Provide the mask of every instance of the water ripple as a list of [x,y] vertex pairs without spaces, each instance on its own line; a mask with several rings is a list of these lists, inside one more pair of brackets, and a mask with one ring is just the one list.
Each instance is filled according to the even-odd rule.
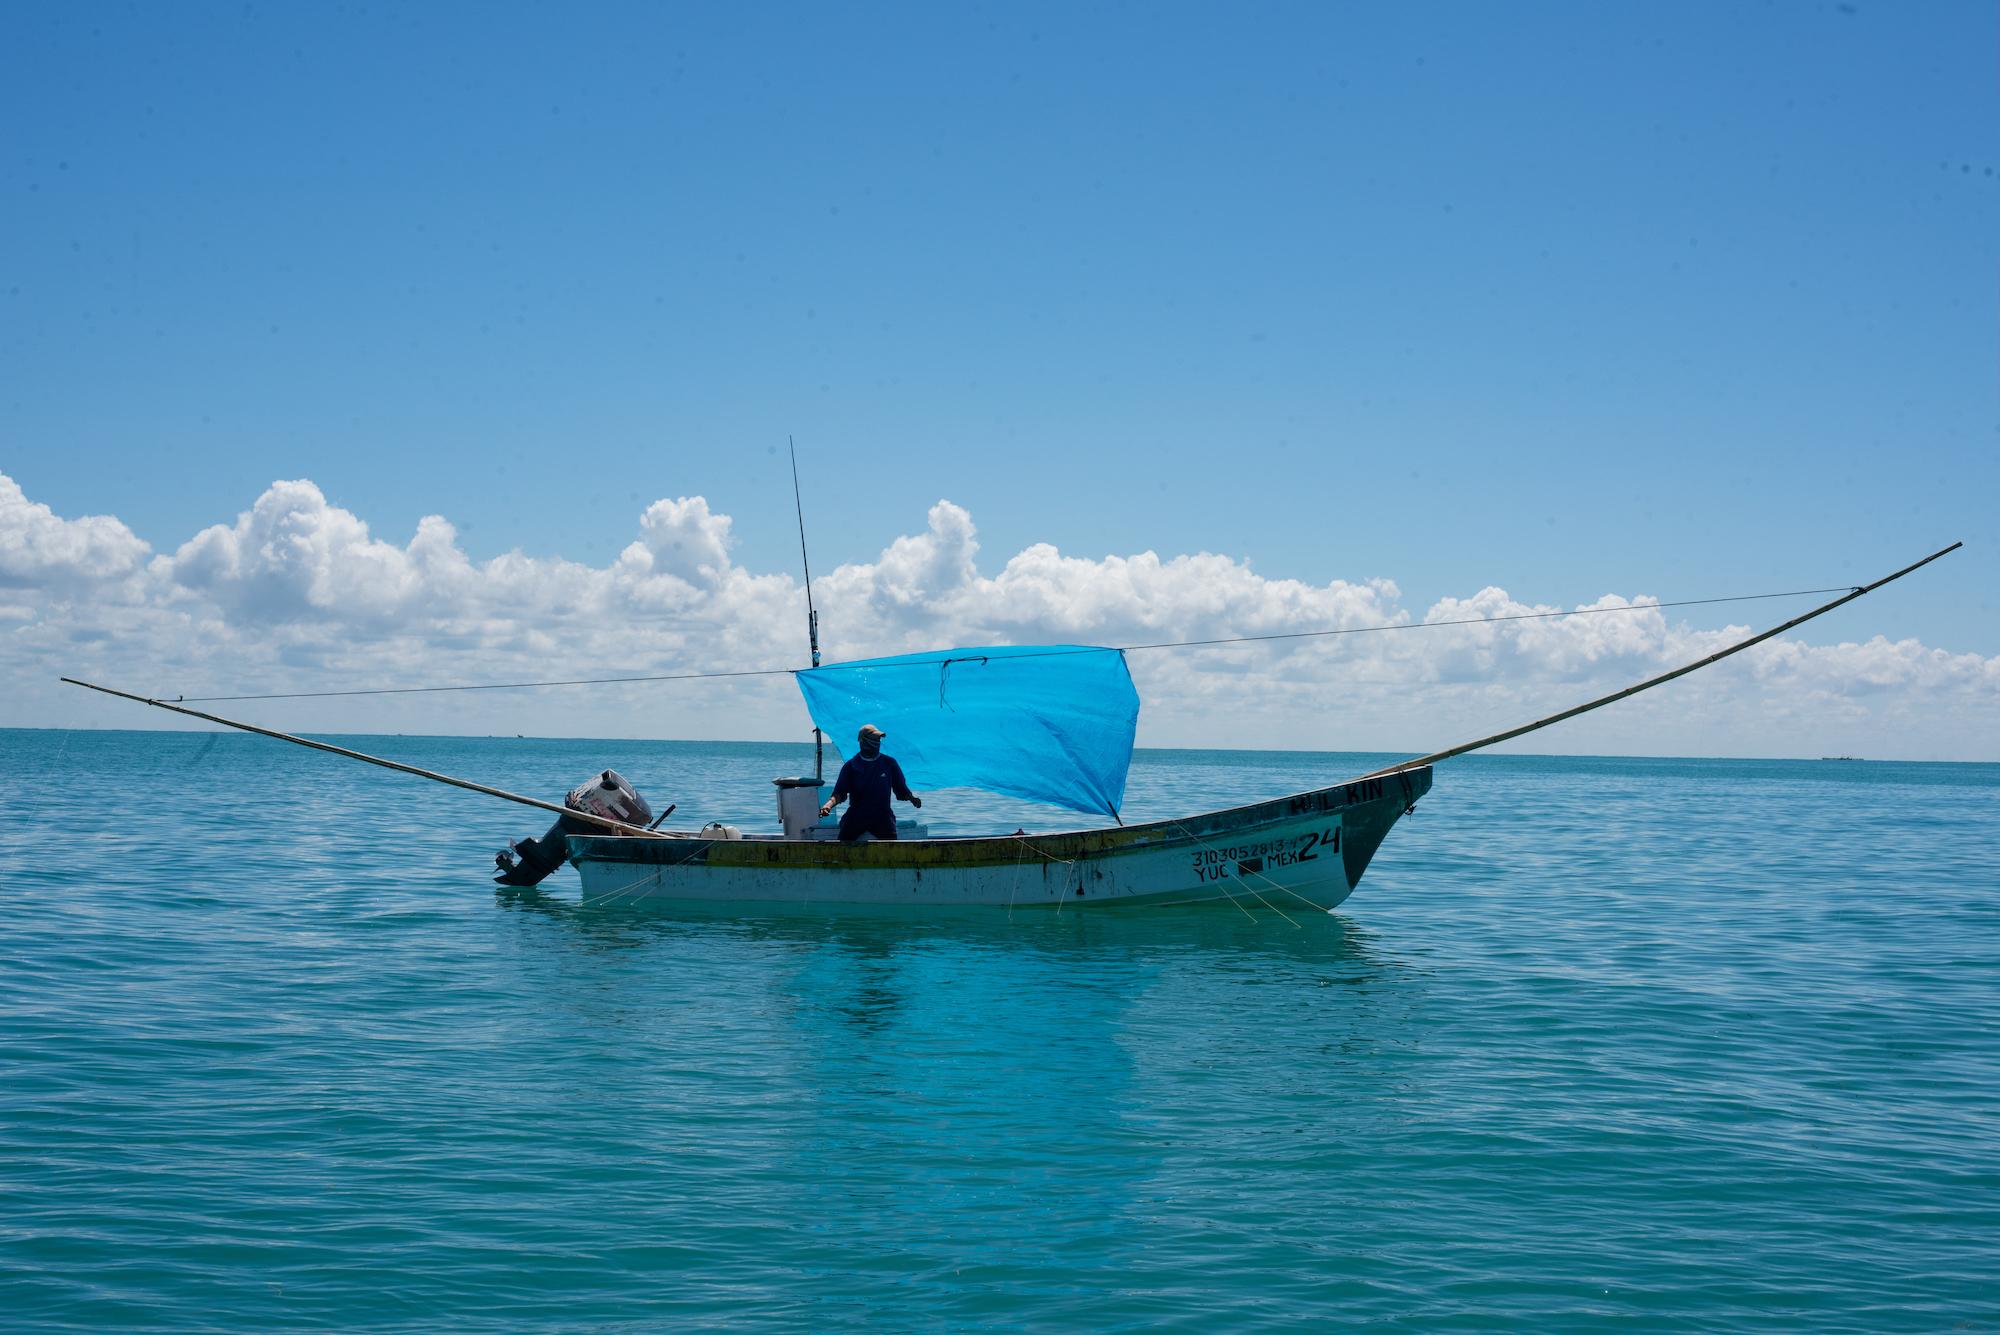
[[[0,964],[0,1281],[10,1328],[659,1328],[1277,1330],[1376,1320],[1426,1328],[1926,1330],[2000,1325],[1993,1259],[2000,1251],[2000,936],[1994,902],[2000,767],[1475,757],[1448,767],[1341,914],[1291,922],[1234,911],[755,913],[579,907],[561,878],[549,893],[494,893],[481,872],[490,849],[536,824],[462,796],[234,735],[0,733],[5,949]],[[804,763],[798,747],[381,738],[368,745],[424,765],[550,794],[611,762],[691,817],[769,825],[770,778]],[[1165,815],[1300,789],[1366,768],[1372,757],[1151,752],[1134,767],[1130,814]],[[1045,811],[970,794],[939,794],[924,812],[941,831],[1050,824]],[[82,829],[56,778],[82,768],[124,797],[120,817]]]

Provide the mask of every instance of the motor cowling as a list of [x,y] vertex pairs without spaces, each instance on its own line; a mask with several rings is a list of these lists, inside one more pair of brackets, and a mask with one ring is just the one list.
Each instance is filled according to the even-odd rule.
[[630,825],[648,826],[654,817],[649,805],[616,770],[606,769],[590,781],[570,791],[565,800],[565,806],[571,810],[613,819]]

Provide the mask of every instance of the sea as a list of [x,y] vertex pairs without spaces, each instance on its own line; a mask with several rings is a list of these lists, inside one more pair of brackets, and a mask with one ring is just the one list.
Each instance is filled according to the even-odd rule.
[[[1280,915],[1253,904],[1174,909],[726,911],[579,902],[573,870],[528,893],[490,884],[492,851],[545,825],[542,813],[234,732],[0,731],[0,1327],[10,1331],[1298,1330],[1995,1331],[2000,1317],[2000,765],[1479,755],[1448,763],[1339,911]],[[549,799],[611,765],[684,826],[775,827],[774,776],[811,771],[808,746],[399,736],[336,739],[407,762]],[[1151,750],[1134,757],[1127,819],[1185,814],[1339,781],[1388,756]],[[1070,816],[967,792],[934,792],[921,813],[934,833],[1063,828]]]

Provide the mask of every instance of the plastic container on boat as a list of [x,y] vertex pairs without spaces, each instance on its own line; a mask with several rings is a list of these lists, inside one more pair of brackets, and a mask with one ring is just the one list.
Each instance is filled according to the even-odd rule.
[[825,785],[824,780],[810,777],[776,778],[778,812],[784,837],[789,840],[809,839],[814,826],[820,823],[821,790]]

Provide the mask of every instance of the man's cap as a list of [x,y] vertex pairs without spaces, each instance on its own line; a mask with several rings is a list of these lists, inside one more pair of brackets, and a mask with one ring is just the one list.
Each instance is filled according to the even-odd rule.
[[864,737],[872,735],[878,738],[885,737],[886,733],[876,725],[870,723],[861,726],[858,735]]

